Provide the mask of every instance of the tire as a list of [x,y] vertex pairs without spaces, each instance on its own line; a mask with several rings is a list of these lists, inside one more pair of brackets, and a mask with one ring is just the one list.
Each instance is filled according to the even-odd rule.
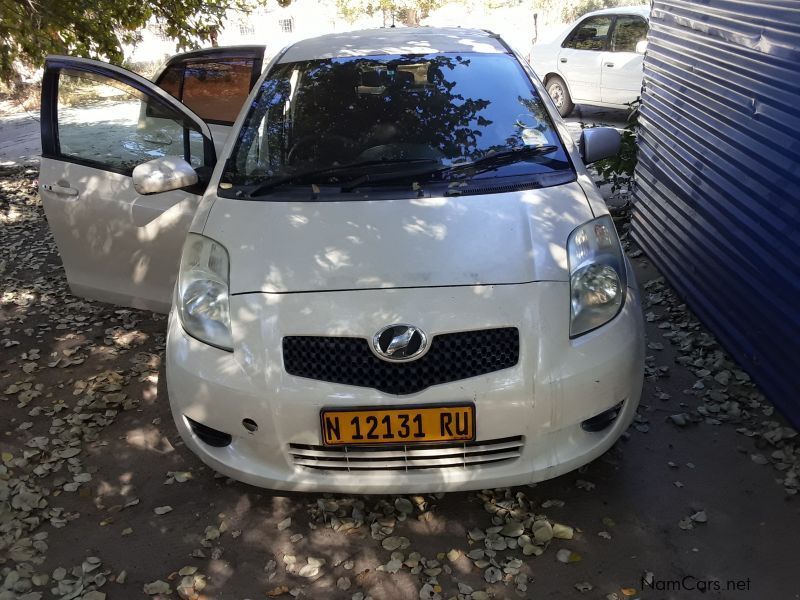
[[547,80],[546,89],[562,117],[567,117],[573,111],[575,106],[571,98],[567,87],[563,79],[558,76],[554,75]]

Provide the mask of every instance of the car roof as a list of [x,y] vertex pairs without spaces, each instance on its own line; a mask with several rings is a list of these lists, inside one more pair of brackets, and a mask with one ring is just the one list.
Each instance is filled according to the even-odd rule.
[[297,42],[286,49],[278,61],[282,63],[339,57],[348,57],[393,54],[427,54],[447,52],[507,53],[508,49],[498,36],[485,30],[452,27],[446,28],[420,27],[398,27],[361,30],[329,34]]
[[650,5],[639,5],[637,6],[623,6],[608,8],[590,12],[583,15],[575,21],[580,21],[587,17],[597,15],[634,14],[648,18],[650,13]]

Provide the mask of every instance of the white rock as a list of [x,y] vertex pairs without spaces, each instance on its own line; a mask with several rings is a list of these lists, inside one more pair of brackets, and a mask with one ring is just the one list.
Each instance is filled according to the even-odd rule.
[[692,521],[699,523],[707,523],[708,519],[706,512],[702,510],[695,513],[690,517]]
[[522,524],[516,521],[510,521],[501,529],[500,534],[507,537],[518,537],[523,534],[524,528]]
[[565,563],[569,563],[572,552],[568,549],[561,549],[557,552],[556,557],[559,562]]
[[484,550],[480,548],[476,548],[472,550],[466,555],[471,559],[474,560],[480,560],[484,558],[485,554]]
[[399,512],[405,514],[411,514],[413,511],[413,505],[411,501],[405,498],[397,498],[394,503],[395,509]]
[[439,596],[434,590],[434,586],[429,583],[425,583],[421,588],[419,592],[419,596],[420,600],[433,600]]
[[315,566],[307,564],[302,566],[298,572],[298,576],[306,578],[314,578],[319,574],[320,570],[319,566]]
[[379,566],[378,569],[391,574],[395,574],[401,569],[403,564],[401,560],[396,559],[392,559],[384,565]]
[[553,537],[559,539],[565,539],[569,540],[573,539],[574,535],[574,531],[572,527],[568,526],[558,523],[554,523],[552,527]]
[[533,523],[531,527],[534,539],[537,543],[545,543],[550,541],[553,537],[554,533],[553,528],[547,520],[538,520]]
[[392,551],[399,549],[404,549],[409,547],[410,543],[409,539],[405,537],[401,536],[392,536],[385,538],[382,542],[382,547],[387,550]]
[[489,584],[494,583],[500,581],[502,578],[502,573],[497,567],[490,566],[484,573],[484,578]]
[[170,585],[166,582],[162,580],[156,580],[156,581],[144,584],[143,589],[144,593],[148,595],[165,594],[170,594]]
[[336,581],[337,588],[343,591],[347,591],[351,586],[351,582],[349,578],[345,577],[341,577]]

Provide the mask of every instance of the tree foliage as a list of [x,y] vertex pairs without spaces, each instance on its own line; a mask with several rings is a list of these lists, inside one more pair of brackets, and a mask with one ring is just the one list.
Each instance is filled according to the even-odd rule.
[[[292,0],[0,0],[0,82],[15,80],[14,62],[33,67],[40,66],[47,54],[69,54],[121,63],[123,59],[123,45],[139,41],[139,33],[152,19],[156,19],[165,35],[176,40],[176,50],[192,49],[203,43],[214,42],[218,31],[222,29],[227,13],[232,10],[248,13],[256,7],[273,1],[282,6],[288,6]],[[336,0],[340,12],[346,19],[353,20],[360,14],[382,13],[388,18],[410,25],[416,24],[431,11],[442,4],[445,0]]]
[[630,188],[633,178],[638,159],[638,133],[640,100],[629,103],[631,110],[625,130],[621,133],[621,143],[620,150],[617,155],[611,158],[602,160],[595,163],[595,167],[603,180],[612,183],[612,192],[616,192],[624,188]]
[[[213,40],[229,10],[250,11],[255,6],[246,0],[0,0],[0,80],[9,81],[14,79],[14,61],[33,67],[40,65],[47,54],[67,53],[78,56],[100,58],[119,63],[123,58],[122,44],[136,41],[140,30],[153,18],[157,19],[166,35],[175,39],[178,50],[196,47],[200,43]],[[278,0],[280,4],[288,4],[289,0]]]

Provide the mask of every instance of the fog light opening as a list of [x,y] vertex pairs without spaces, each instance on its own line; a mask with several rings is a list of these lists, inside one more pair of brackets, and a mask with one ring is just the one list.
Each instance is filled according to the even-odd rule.
[[611,408],[604,411],[586,420],[581,423],[581,428],[585,431],[594,433],[602,431],[611,425],[617,418],[621,412],[624,403],[620,401],[620,403]]
[[231,443],[232,439],[231,435],[221,431],[212,428],[186,417],[187,420],[193,432],[201,441],[210,446],[215,447],[226,447]]
[[243,427],[250,433],[255,433],[258,429],[258,425],[253,419],[246,418],[242,420]]

